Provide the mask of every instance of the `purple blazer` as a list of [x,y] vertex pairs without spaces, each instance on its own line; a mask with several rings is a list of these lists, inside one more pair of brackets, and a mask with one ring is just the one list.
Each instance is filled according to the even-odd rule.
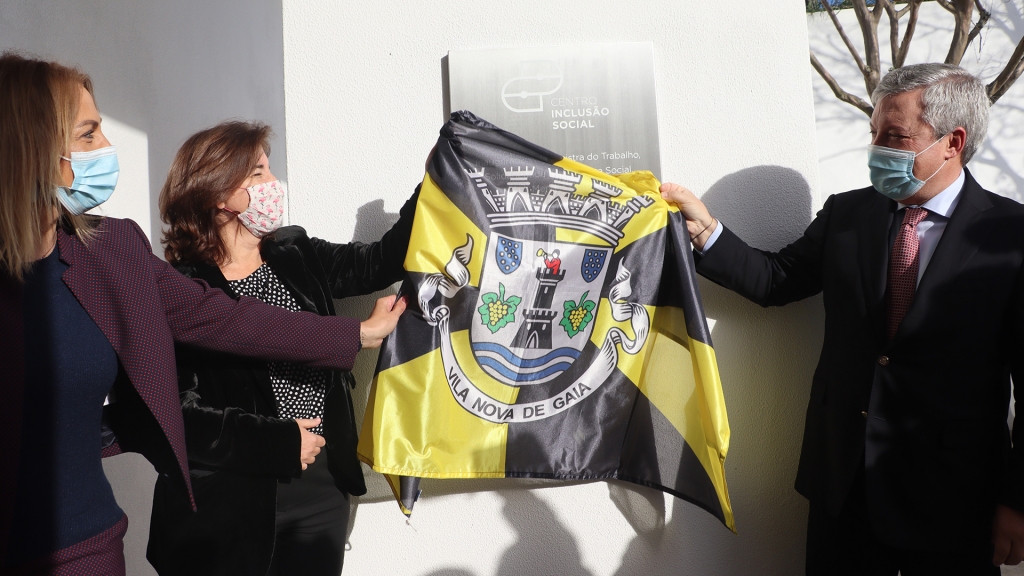
[[[59,259],[69,266],[61,278],[112,345],[119,361],[119,375],[111,392],[112,403],[105,408],[105,418],[114,434],[102,451],[104,457],[127,451],[143,453],[160,474],[172,478],[192,500],[174,357],[174,342],[244,356],[297,363],[320,368],[350,370],[360,348],[358,319],[286,311],[251,298],[234,299],[200,281],[190,280],[153,254],[149,242],[137,224],[130,220],[103,218],[88,245],[58,227]],[[22,414],[22,389],[24,382],[24,334],[21,284],[0,271],[0,485],[0,559],[6,554],[16,493],[23,418],[45,419],[47,414]],[[97,450],[101,450],[101,432],[97,429]]]

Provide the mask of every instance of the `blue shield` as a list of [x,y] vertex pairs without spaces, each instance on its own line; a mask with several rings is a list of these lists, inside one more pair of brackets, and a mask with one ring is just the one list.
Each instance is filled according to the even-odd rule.
[[585,281],[589,283],[599,277],[600,273],[603,268],[607,258],[608,251],[604,250],[599,250],[587,249],[581,263],[581,273]]
[[516,270],[520,265],[522,261],[523,244],[522,242],[499,236],[495,252],[495,259],[501,272],[506,275],[510,274]]

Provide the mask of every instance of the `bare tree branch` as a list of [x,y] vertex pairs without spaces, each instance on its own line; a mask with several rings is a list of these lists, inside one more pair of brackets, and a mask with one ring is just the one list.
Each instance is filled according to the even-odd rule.
[[891,2],[886,1],[884,8],[889,18],[889,27],[891,59],[894,63],[894,67],[899,67],[895,65],[899,48],[899,28],[898,24],[899,16]]
[[841,24],[838,18],[828,0],[818,0],[820,5],[827,11],[837,31],[850,53],[853,57],[856,64],[862,75],[867,75],[868,73],[865,63],[847,35],[844,28]]
[[955,21],[953,36],[945,61],[948,64],[959,65],[968,44],[975,0],[953,0],[950,2]]
[[1024,70],[1024,38],[1022,38],[1004,68],[994,81],[989,84],[987,88],[990,101],[994,104],[1013,84],[1021,75]]
[[[923,0],[907,0],[906,5],[903,9],[897,10],[892,0],[887,0],[884,8],[889,18],[890,30],[890,45],[893,68],[899,68],[904,65],[908,50],[915,31],[919,13],[920,5]],[[910,14],[902,42],[899,41],[899,20],[909,12]]]
[[832,90],[837,99],[852,105],[864,112],[869,118],[873,112],[873,108],[870,104],[859,97],[844,90],[819,61],[816,57],[813,52],[810,52],[810,59],[812,66]]
[[875,2],[873,8],[869,9],[865,0],[850,0],[862,32],[867,70],[864,74],[866,93],[872,94],[881,77],[880,66],[880,54],[877,30],[878,24],[883,11],[885,3],[881,1]]
[[909,15],[903,39],[898,52],[893,61],[894,68],[899,68],[904,66],[911,42],[916,29],[916,25],[919,17],[921,4],[922,0],[909,0],[908,5],[904,10],[909,10]]
[[991,13],[984,8],[979,0],[975,0],[975,5],[978,10],[979,15],[979,19],[969,34],[967,41],[967,46],[969,46],[987,23],[991,16]]
[[[883,12],[888,16],[890,27],[889,43],[894,68],[904,67],[920,15],[923,0],[876,0],[869,6],[870,0],[849,0],[845,4],[854,11],[864,40],[863,56],[855,47],[840,22],[829,0],[817,0],[818,4],[827,12],[863,77],[867,93],[872,94],[881,77],[880,51],[877,28]],[[992,13],[983,6],[981,0],[934,0],[945,10],[953,15],[955,21],[949,51],[945,59],[947,63],[958,65],[969,47],[992,18]],[[993,104],[1024,74],[1024,39],[1020,40],[1012,56],[1006,62],[998,77],[987,86],[988,97]],[[825,81],[838,99],[856,107],[870,117],[873,107],[865,100],[844,90],[818,60],[812,51],[810,58],[812,66]],[[904,16],[908,16],[903,33],[900,40],[899,22]],[[906,3],[902,9],[896,9],[896,2]],[[973,17],[975,9],[979,15],[976,22]]]

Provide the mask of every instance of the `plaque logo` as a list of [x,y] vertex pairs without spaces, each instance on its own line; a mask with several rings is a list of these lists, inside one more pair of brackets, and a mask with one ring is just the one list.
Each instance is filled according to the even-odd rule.
[[548,60],[527,60],[519,63],[524,74],[512,78],[505,82],[501,89],[501,97],[503,105],[510,111],[518,113],[544,112],[544,97],[553,94],[561,88],[563,81],[563,75],[562,71],[556,62]]

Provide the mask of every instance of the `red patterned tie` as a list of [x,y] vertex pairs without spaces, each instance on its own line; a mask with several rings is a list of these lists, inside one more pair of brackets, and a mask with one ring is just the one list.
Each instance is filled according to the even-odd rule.
[[913,299],[916,289],[919,265],[919,241],[916,228],[928,213],[924,208],[907,208],[899,231],[892,247],[888,270],[888,296],[887,337],[892,340]]

